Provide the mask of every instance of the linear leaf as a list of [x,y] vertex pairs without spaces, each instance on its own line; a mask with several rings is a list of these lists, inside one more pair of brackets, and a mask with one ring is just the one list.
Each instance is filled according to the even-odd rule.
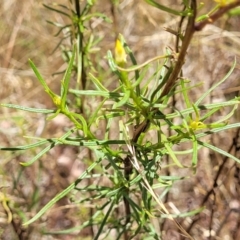
[[145,0],[148,4],[153,6],[159,9],[164,11],[178,16],[182,16],[184,15],[183,12],[180,11],[180,12],[167,7],[152,0]]
[[102,159],[100,158],[99,160],[91,164],[81,175],[76,181],[68,186],[68,187],[58,194],[45,205],[35,216],[23,224],[25,226],[30,224],[34,222],[38,219],[48,210],[57,202],[65,196],[71,191],[73,190],[78,183],[82,180],[91,172],[93,168],[95,168],[98,163],[101,162]]
[[30,160],[31,161],[26,162],[22,162],[20,163],[21,165],[26,167],[31,165],[41,157],[52,148],[57,144],[55,144],[54,143],[50,145],[45,148],[39,153]]
[[1,106],[5,107],[12,108],[25,111],[39,113],[43,113],[47,114],[56,112],[56,110],[46,109],[41,109],[26,107],[18,105],[10,104],[0,104]]
[[195,106],[198,106],[201,101],[212,91],[221,84],[230,76],[234,69],[236,65],[236,59],[235,59],[233,64],[231,68],[227,74],[218,82],[214,85],[201,95],[201,97],[196,101]]
[[237,158],[231,154],[221,149],[217,148],[217,147],[212,145],[205,142],[199,141],[198,139],[198,143],[205,147],[206,147],[214,151],[220,153],[218,154],[222,154],[222,155],[232,159],[238,163],[240,163],[240,159]]
[[71,16],[65,12],[54,8],[49,6],[45,4],[43,4],[43,6],[52,11],[55,11],[56,12],[64,15],[71,19]]
[[66,71],[64,75],[62,83],[63,85],[63,91],[61,93],[61,100],[62,108],[60,109],[64,109],[65,107],[66,102],[67,94],[69,88],[69,84],[71,76],[73,64],[74,62],[76,49],[76,45],[74,45],[74,47],[71,58]]
[[9,147],[0,147],[0,150],[9,151],[14,151],[25,150],[33,148],[40,146],[49,142],[49,140],[47,139],[45,140],[39,141],[39,142],[23,146]]
[[34,63],[29,59],[28,61],[35,74],[37,78],[44,88],[45,91],[47,92],[51,91],[47,84],[41,75]]

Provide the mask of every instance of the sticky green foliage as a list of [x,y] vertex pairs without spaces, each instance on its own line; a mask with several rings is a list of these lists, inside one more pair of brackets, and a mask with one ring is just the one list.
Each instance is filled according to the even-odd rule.
[[[168,46],[162,56],[154,56],[140,64],[136,58],[127,37],[119,34],[113,54],[110,50],[106,52],[106,59],[100,59],[109,65],[103,69],[98,62],[97,53],[98,45],[102,38],[92,31],[91,24],[98,19],[110,25],[111,21],[106,15],[94,11],[97,0],[79,1],[80,6],[77,10],[77,4],[71,8],[57,4],[45,7],[67,18],[71,22],[65,25],[50,20],[49,23],[61,29],[56,33],[57,37],[64,30],[69,41],[72,45],[68,47],[62,44],[64,37],[60,42],[56,49],[61,45],[62,55],[67,64],[60,83],[61,91],[57,94],[52,91],[33,62],[29,59],[29,63],[41,86],[49,96],[54,104],[53,109],[40,109],[21,106],[13,104],[1,104],[1,106],[33,113],[44,114],[49,121],[61,113],[70,120],[70,125],[64,126],[62,135],[57,137],[51,136],[47,138],[27,137],[30,144],[4,147],[0,147],[2,151],[22,152],[37,149],[36,154],[25,162],[20,162],[21,166],[28,167],[33,164],[41,163],[43,157],[57,146],[72,146],[78,151],[83,170],[80,176],[67,187],[60,191],[43,207],[34,209],[34,214],[27,213],[24,217],[24,226],[29,225],[37,221],[42,221],[42,217],[61,199],[67,197],[76,208],[76,215],[82,222],[73,228],[51,231],[47,229],[41,230],[46,234],[68,234],[89,227],[93,227],[95,235],[92,239],[111,239],[113,230],[118,239],[136,239],[162,239],[161,233],[153,226],[153,218],[160,224],[166,218],[170,219],[183,234],[187,235],[175,219],[190,217],[198,214],[203,211],[204,207],[199,207],[175,214],[162,203],[175,184],[191,178],[198,171],[198,157],[203,148],[207,148],[238,163],[240,160],[235,156],[209,142],[204,142],[202,138],[209,135],[227,131],[240,127],[240,123],[231,122],[239,107],[240,97],[216,103],[204,103],[204,101],[218,86],[226,81],[236,66],[236,59],[233,63],[228,73],[205,92],[195,102],[189,93],[192,89],[199,88],[200,84],[191,84],[191,79],[185,79],[181,68],[173,85],[166,94],[162,94],[176,68],[180,54]],[[191,0],[182,0],[184,10],[178,11],[173,7],[163,5],[160,1],[146,0],[148,4],[171,15],[187,20],[194,16],[194,9],[191,9]],[[178,31],[169,29],[169,33],[173,34],[184,45],[186,28]],[[202,14],[196,21],[200,22],[209,18],[220,7],[218,6],[209,12]],[[181,107],[171,106],[172,97],[177,95],[177,100],[183,103]],[[217,120],[213,121],[213,116],[227,109],[227,113]],[[111,0],[113,7],[119,6],[120,1]],[[122,215],[116,215],[120,208],[125,210]],[[81,219],[83,213],[87,215],[87,219]],[[181,174],[188,169],[189,175]],[[32,198],[36,199],[37,191]],[[169,173],[164,175],[164,170]],[[125,233],[130,233],[126,238]],[[32,216],[28,220],[26,216]]]

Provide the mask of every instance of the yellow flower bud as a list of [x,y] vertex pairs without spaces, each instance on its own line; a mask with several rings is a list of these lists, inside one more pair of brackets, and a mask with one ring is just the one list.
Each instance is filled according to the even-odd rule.
[[59,108],[61,105],[61,97],[57,95],[55,95],[52,99],[54,104]]
[[196,120],[197,121],[190,121],[190,125],[189,126],[192,130],[196,130],[203,129],[207,127],[207,125],[200,121]]
[[127,62],[127,55],[123,46],[120,40],[118,39],[117,38],[115,45],[115,58],[116,64],[121,65],[122,65]]
[[228,4],[235,2],[237,0],[213,0],[216,2],[221,6],[219,7],[223,7],[227,5]]

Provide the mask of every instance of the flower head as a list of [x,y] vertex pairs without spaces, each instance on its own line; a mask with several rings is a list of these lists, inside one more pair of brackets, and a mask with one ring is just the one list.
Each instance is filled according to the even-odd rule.
[[236,1],[237,0],[213,0],[216,2],[221,6],[219,7],[223,7],[227,5]]
[[127,62],[127,55],[123,46],[120,40],[118,39],[117,38],[115,45],[115,60],[118,65],[122,65]]

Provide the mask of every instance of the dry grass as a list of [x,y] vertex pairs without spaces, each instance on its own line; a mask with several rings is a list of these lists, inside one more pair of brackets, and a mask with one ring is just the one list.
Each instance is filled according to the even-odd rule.
[[[9,205],[13,212],[13,221],[9,224],[3,208],[0,204],[0,234],[2,239],[86,239],[89,234],[88,228],[80,237],[70,235],[65,237],[57,236],[47,237],[40,234],[41,227],[52,230],[65,229],[71,226],[78,225],[87,218],[88,213],[68,204],[68,200],[64,199],[40,221],[25,229],[21,226],[20,217],[21,211],[28,212],[31,204],[31,217],[57,193],[66,187],[73,180],[82,172],[83,164],[79,163],[79,159],[84,159],[84,153],[79,153],[78,149],[67,147],[58,147],[43,157],[41,161],[28,168],[20,167],[19,162],[30,158],[38,153],[38,149],[22,152],[0,152],[0,160],[1,198],[6,195],[9,200]],[[43,8],[41,1],[22,1],[10,0],[0,2],[0,79],[1,83],[0,94],[1,103],[10,103],[41,108],[51,107],[53,105],[37,81],[27,62],[31,58],[52,88],[57,91],[59,87],[60,76],[51,77],[53,73],[63,70],[65,65],[61,57],[60,51],[50,54],[58,42],[53,36],[56,30],[45,21],[49,19],[59,21],[64,21],[60,16]],[[219,171],[219,167],[223,166],[216,187],[205,203],[206,209],[201,213],[199,218],[186,219],[181,222],[185,228],[190,230],[191,223],[195,221],[189,233],[196,239],[208,239],[210,222],[212,226],[212,239],[240,239],[240,194],[239,190],[240,178],[240,168],[232,161],[205,149],[200,152],[197,174],[187,181],[180,182],[173,188],[168,197],[165,204],[174,212],[178,211],[182,212],[199,207],[207,193],[211,191],[215,176]],[[190,79],[193,84],[202,82],[202,89],[192,89],[192,98],[196,99],[226,74],[236,57],[238,62],[235,70],[226,83],[207,99],[206,103],[220,101],[226,98],[231,98],[239,93],[240,59],[240,17],[229,19],[225,16],[214,25],[209,25],[202,31],[196,34],[189,50],[184,69],[184,76]],[[126,0],[121,2],[117,14],[117,28],[103,22],[93,21],[92,26],[99,36],[103,36],[100,53],[97,57],[101,66],[107,67],[104,57],[108,48],[113,47],[116,29],[124,35],[128,43],[136,54],[139,63],[157,55],[161,55],[167,46],[174,47],[174,37],[163,29],[168,28],[177,29],[178,18],[160,12],[141,1]],[[0,146],[8,146],[23,145],[32,141],[22,136],[59,136],[70,123],[63,117],[59,117],[50,122],[46,122],[43,116],[4,108],[0,108]],[[230,132],[207,138],[215,145],[226,150],[230,149],[239,159],[240,134],[235,131]],[[163,227],[166,231],[165,239],[180,239],[180,235],[175,232],[170,222],[166,222]],[[98,9],[112,18],[109,1],[99,1]],[[189,172],[178,173],[173,170],[172,174],[180,174],[193,175]],[[177,101],[176,107],[181,109],[183,103]],[[206,8],[210,8],[210,1],[206,1]],[[240,117],[237,113],[235,117],[240,122]],[[164,1],[169,4],[177,1]]]

